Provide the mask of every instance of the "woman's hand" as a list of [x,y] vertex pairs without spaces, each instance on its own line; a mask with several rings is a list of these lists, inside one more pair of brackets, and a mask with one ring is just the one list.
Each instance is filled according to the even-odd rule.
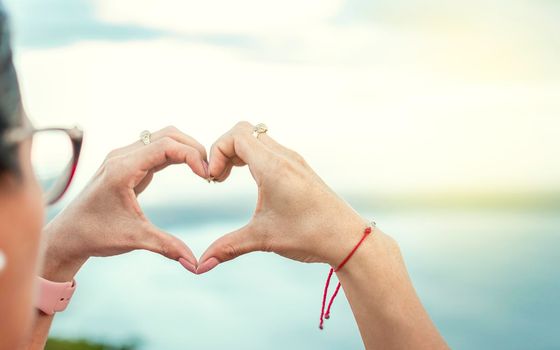
[[260,134],[257,140],[252,134],[253,126],[247,122],[241,122],[216,141],[210,150],[209,173],[218,181],[223,181],[228,177],[233,166],[248,165],[258,187],[258,200],[253,218],[247,225],[216,240],[201,257],[197,273],[205,273],[220,263],[253,251],[270,251],[292,259],[304,262],[324,262],[335,266],[343,260],[360,238],[367,223],[345,202],[340,198],[324,183],[299,154],[279,144],[266,134]]
[[[305,262],[325,262],[337,267],[361,238],[368,223],[332,191],[313,171],[301,156],[277,143],[269,135],[261,134],[258,138],[252,137],[253,125],[242,121],[217,141],[211,149],[209,172],[219,181],[226,179],[233,166],[248,165],[258,187],[258,200],[254,216],[247,225],[216,240],[201,257],[197,273],[207,272],[219,263],[252,251],[271,251],[292,259]],[[336,272],[355,315],[366,349],[380,348],[385,349],[447,349],[447,345],[434,326],[416,294],[408,275],[397,244],[379,229],[375,229],[375,236],[365,240],[343,269]]]
[[195,174],[203,178],[208,178],[208,167],[205,148],[192,138],[172,126],[151,134],[151,144],[145,145],[140,141],[123,148],[117,149],[111,152],[82,193],[45,228],[46,239],[44,268],[42,275],[48,279],[64,281],[70,280],[90,256],[109,256],[121,254],[138,249],[153,251],[171,259],[180,261],[185,268],[194,273],[196,266],[196,258],[184,242],[154,226],[143,213],[136,198],[150,183],[154,174],[172,164],[187,164]]

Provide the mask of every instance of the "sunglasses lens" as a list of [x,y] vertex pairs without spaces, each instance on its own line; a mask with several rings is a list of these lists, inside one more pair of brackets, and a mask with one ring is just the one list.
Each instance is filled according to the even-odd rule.
[[33,168],[39,183],[43,190],[48,201],[58,196],[60,191],[64,189],[65,182],[68,178],[68,173],[72,164],[73,151],[71,140],[64,131],[53,130],[38,132],[34,135],[31,155]]

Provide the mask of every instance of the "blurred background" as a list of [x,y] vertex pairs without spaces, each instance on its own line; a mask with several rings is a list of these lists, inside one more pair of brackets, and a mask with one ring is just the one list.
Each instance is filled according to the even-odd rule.
[[[415,285],[428,311],[453,349],[551,349],[560,344],[560,280],[558,246],[560,239],[560,2],[551,0],[439,1],[334,0],[230,1],[152,0],[3,0],[12,18],[16,64],[28,113],[36,126],[81,126],[86,132],[83,156],[68,200],[79,192],[111,149],[136,141],[140,132],[175,125],[208,147],[237,121],[266,122],[271,136],[299,152],[340,195],[399,241]],[[83,339],[136,349],[287,349],[351,349],[363,347],[346,298],[339,298],[323,333],[317,329],[322,289],[328,266],[299,264],[270,254],[253,254],[224,265],[204,276],[192,276],[176,263],[145,252],[135,252],[124,256],[91,260],[78,275],[79,287],[68,311],[56,317],[52,334],[61,339]],[[256,198],[256,189],[247,169],[237,169],[225,184],[208,184],[191,174],[187,167],[176,166],[159,174],[140,200],[151,220],[184,239],[199,256],[213,239],[240,226],[250,218]]]

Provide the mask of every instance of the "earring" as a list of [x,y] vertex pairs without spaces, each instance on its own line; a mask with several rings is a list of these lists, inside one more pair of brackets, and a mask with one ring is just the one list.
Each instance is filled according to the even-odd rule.
[[2,271],[5,265],[5,261],[6,261],[4,253],[1,250],[0,252],[0,272]]

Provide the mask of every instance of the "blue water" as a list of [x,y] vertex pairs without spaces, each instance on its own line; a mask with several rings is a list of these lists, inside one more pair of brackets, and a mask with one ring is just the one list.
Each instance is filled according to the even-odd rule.
[[[225,347],[237,349],[362,349],[360,337],[349,306],[344,296],[336,300],[332,317],[322,333],[317,329],[322,287],[329,268],[325,265],[296,263],[270,253],[254,253],[218,267],[206,276],[193,276],[176,263],[147,252],[135,252],[130,254],[106,259],[91,259],[78,276],[79,287],[70,308],[55,319],[53,334],[68,337],[85,337],[114,342],[139,340],[143,349],[221,349]],[[455,349],[549,349],[558,347],[560,336],[556,330],[560,322],[560,274],[557,270],[560,218],[553,212],[439,210],[409,210],[370,213],[385,231],[397,237],[417,290],[427,309],[448,342]],[[165,229],[178,235],[189,244],[198,256],[218,235],[241,226],[249,215],[241,213],[218,222],[188,217],[186,223],[178,216],[175,225],[167,225]]]

